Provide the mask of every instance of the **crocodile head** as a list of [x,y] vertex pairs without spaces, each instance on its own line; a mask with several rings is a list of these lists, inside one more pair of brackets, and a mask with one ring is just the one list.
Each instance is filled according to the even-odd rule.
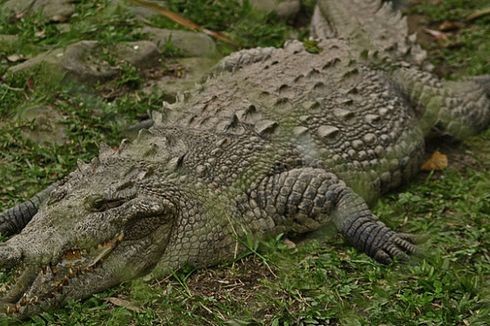
[[18,271],[10,285],[3,287],[4,293],[0,301],[0,314],[7,313],[22,317],[28,316],[61,304],[71,298],[83,298],[125,281],[146,273],[154,267],[163,253],[170,237],[176,216],[176,205],[171,201],[175,190],[170,183],[155,179],[151,168],[146,165],[122,159],[108,159],[103,164],[99,161],[80,165],[78,170],[70,175],[65,183],[52,193],[49,199],[22,232],[0,245],[0,267]]

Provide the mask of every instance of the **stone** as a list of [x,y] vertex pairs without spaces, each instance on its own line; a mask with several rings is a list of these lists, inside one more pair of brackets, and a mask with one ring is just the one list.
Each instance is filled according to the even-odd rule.
[[[135,3],[132,3],[128,1],[120,0],[112,0],[111,3],[114,6],[121,6],[127,9],[131,12],[139,19],[143,21],[154,16],[160,15],[159,12],[153,9],[147,7],[141,6]],[[146,1],[150,3],[153,2],[161,6],[164,1],[154,1],[148,0]]]
[[160,57],[160,52],[156,44],[152,42],[148,41],[137,41],[135,42],[127,42],[116,45],[115,49],[113,54],[120,59],[125,61],[138,68],[146,68],[150,67],[154,65],[159,61]]
[[164,51],[167,42],[171,42],[173,46],[183,52],[183,56],[192,57],[210,57],[217,56],[216,45],[213,39],[207,35],[203,33],[179,30],[162,29],[151,27],[145,27],[141,29],[141,33],[146,33],[149,35],[149,39],[156,44],[160,50]]
[[3,12],[10,12],[31,14],[37,12],[41,12],[43,16],[44,16],[51,21],[56,22],[65,22],[72,16],[75,10],[75,0],[9,0],[1,7]]
[[[64,74],[71,79],[86,83],[92,83],[103,82],[115,78],[119,73],[119,68],[110,64],[100,54],[102,50],[98,42],[94,41],[81,41],[70,45],[63,49],[57,49],[43,53],[31,59],[7,69],[9,74],[15,74],[23,71],[27,71],[38,67],[42,64],[47,65]],[[147,41],[139,41],[135,42],[128,42],[117,44],[112,50],[112,54],[117,61],[126,62],[138,68],[143,68],[157,64],[159,59],[159,51],[154,43]]]
[[106,81],[116,77],[118,73],[117,67],[112,66],[106,61],[95,55],[95,53],[98,49],[98,42],[94,41],[82,41],[69,45],[59,57],[58,66],[71,78],[82,82],[93,83]]
[[27,71],[30,71],[42,65],[49,66],[49,68],[55,70],[59,68],[60,59],[63,55],[64,49],[56,49],[54,50],[42,53],[24,62],[11,67],[7,70],[7,74],[15,74]]
[[22,133],[24,137],[40,145],[50,145],[54,144],[59,145],[63,145],[68,139],[66,134],[63,115],[54,108],[50,106],[32,106],[21,109],[21,111],[17,117],[18,121],[23,122]]
[[300,0],[250,0],[251,5],[255,8],[262,11],[269,12],[275,12],[280,18],[285,19],[290,19],[297,15],[300,9],[301,5]]

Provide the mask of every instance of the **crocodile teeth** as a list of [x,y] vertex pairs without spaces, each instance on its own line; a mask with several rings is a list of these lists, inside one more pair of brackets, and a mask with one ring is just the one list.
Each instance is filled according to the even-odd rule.
[[113,250],[117,245],[119,243],[123,240],[124,236],[122,232],[118,234],[117,234],[115,238],[104,243],[99,245],[99,249],[103,249],[102,250],[96,257],[88,266],[88,268],[91,268],[108,256]]

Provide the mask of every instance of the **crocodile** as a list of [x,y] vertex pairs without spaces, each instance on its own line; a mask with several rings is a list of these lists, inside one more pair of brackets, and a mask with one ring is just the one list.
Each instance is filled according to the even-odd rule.
[[424,53],[408,34],[405,19],[386,2],[378,0],[319,0],[312,21],[312,33],[318,40],[319,51],[307,51],[300,41],[288,41],[283,48],[259,48],[239,51],[223,59],[204,82],[178,96],[176,103],[164,105],[164,114],[153,114],[154,126],[141,130],[134,141],[124,140],[116,150],[101,144],[100,154],[89,163],[79,162],[77,169],[36,196],[0,214],[0,232],[11,237],[0,245],[0,265],[6,269],[17,269],[18,275],[0,300],[0,312],[25,317],[61,305],[72,299],[81,299],[125,281],[148,274],[157,277],[188,264],[203,267],[232,259],[246,248],[246,237],[264,239],[281,233],[299,235],[326,227],[335,227],[354,247],[383,264],[406,259],[417,250],[413,235],[395,232],[381,222],[368,206],[374,199],[406,182],[416,174],[423,159],[427,136],[446,135],[460,139],[484,129],[490,121],[490,78],[486,76],[458,81],[443,81],[422,68]]

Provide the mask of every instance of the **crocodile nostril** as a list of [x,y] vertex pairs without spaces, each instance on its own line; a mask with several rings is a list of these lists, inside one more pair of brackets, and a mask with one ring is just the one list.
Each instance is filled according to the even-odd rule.
[[84,200],[84,207],[89,211],[101,211],[103,208],[104,198],[100,195],[88,195]]

